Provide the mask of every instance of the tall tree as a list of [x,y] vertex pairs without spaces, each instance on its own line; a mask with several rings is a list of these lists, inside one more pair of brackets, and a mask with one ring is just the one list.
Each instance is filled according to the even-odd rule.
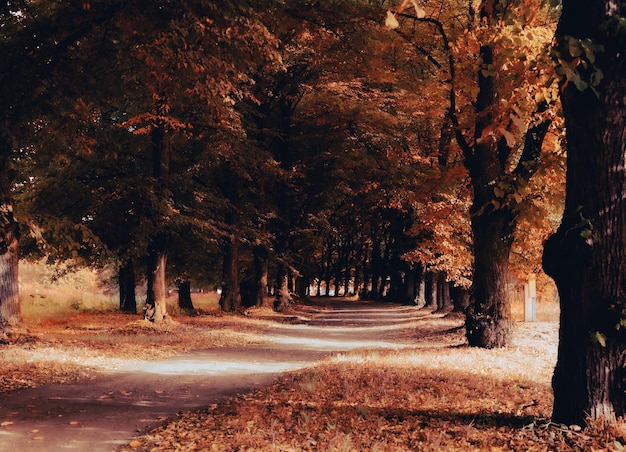
[[558,61],[558,71],[562,74],[561,95],[567,136],[567,169],[565,209],[561,224],[557,231],[545,244],[543,265],[546,272],[554,278],[559,292],[561,308],[558,359],[553,379],[554,399],[553,420],[568,424],[583,424],[587,415],[592,419],[605,419],[612,422],[626,414],[626,243],[626,209],[624,205],[626,189],[626,52],[626,8],[624,4],[606,0],[564,0],[562,13],[556,35],[557,42],[554,53]]
[[[450,84],[448,113],[454,128],[457,142],[463,153],[473,192],[472,205],[470,209],[473,240],[473,258],[472,299],[466,314],[466,335],[470,345],[490,348],[504,346],[509,342],[511,333],[510,307],[506,292],[509,260],[522,200],[520,190],[536,172],[544,138],[551,123],[548,106],[552,100],[550,92],[544,88],[542,79],[543,67],[540,58],[521,58],[520,54],[539,55],[545,52],[549,27],[539,21],[537,14],[540,2],[525,2],[514,0],[486,0],[480,3],[477,25],[473,21],[475,13],[470,1],[469,28],[476,30],[464,51],[475,52],[478,69],[467,99],[473,107],[473,112],[461,121],[457,106],[458,77],[451,47],[442,22],[427,16],[426,10],[413,1],[405,0],[395,15],[388,13],[387,24],[393,28],[400,27],[396,16],[433,25],[443,41],[443,47],[448,51]],[[409,8],[414,9],[410,14],[401,12]]]
[[0,10],[0,33],[2,60],[0,71],[0,193],[2,216],[0,227],[0,269],[2,276],[0,287],[0,333],[9,334],[11,328],[20,322],[18,283],[18,262],[19,258],[17,226],[13,213],[13,159],[17,153],[28,153],[26,137],[37,127],[35,119],[45,108],[57,91],[52,75],[56,67],[74,50],[75,43],[90,33],[93,29],[107,20],[119,9],[119,1],[104,2],[91,14],[87,12],[87,7],[75,2],[5,2]]

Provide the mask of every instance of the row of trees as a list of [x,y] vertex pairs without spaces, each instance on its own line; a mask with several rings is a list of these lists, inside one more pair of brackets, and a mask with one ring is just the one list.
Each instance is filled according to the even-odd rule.
[[[541,1],[403,2],[387,15],[387,29],[380,24],[387,1],[348,0],[263,2],[158,1],[145,5],[113,0],[83,2],[36,0],[4,3],[0,9],[4,61],[0,75],[0,274],[0,319],[5,335],[19,320],[17,277],[20,239],[23,253],[102,264],[113,262],[119,267],[122,307],[134,311],[135,276],[142,275],[147,279],[146,319],[164,319],[166,286],[173,279],[188,289],[190,280],[222,286],[222,309],[237,310],[242,304],[241,286],[250,303],[262,303],[269,274],[275,275],[279,308],[289,303],[289,276],[297,274],[306,286],[315,279],[366,288],[373,296],[416,297],[415,280],[432,273],[472,289],[466,327],[469,344],[491,348],[508,344],[511,326],[505,283],[513,256],[533,255],[533,240],[515,241],[516,234],[547,224],[558,197],[557,167],[545,163],[556,159],[559,136],[552,133],[558,80],[548,53],[558,10]],[[570,147],[566,215],[559,233],[549,243],[543,263],[555,278],[564,303],[559,358],[555,383],[562,390],[569,374],[577,376],[570,390],[555,391],[555,418],[579,421],[586,409],[594,416],[623,415],[623,364],[622,315],[619,226],[623,209],[612,207],[621,197],[623,166],[587,149],[609,149],[624,157],[618,112],[623,70],[621,11],[597,0],[590,15],[578,1],[565,2],[558,35],[564,43],[557,54],[568,84],[563,85],[565,119],[584,132],[572,136],[580,146]],[[588,370],[611,369],[608,388],[604,378]],[[588,168],[598,169],[578,187]],[[563,344],[566,339],[576,344],[572,353]]]
[[[51,259],[75,259],[92,264],[118,263],[122,309],[135,311],[135,277],[143,275],[148,281],[146,318],[164,319],[166,283],[175,280],[188,289],[190,280],[222,287],[222,308],[235,311],[241,306],[240,277],[244,278],[248,303],[262,303],[268,273],[273,274],[282,305],[289,303],[288,274],[298,273],[306,283],[315,279],[352,280],[357,292],[367,290],[376,298],[387,292],[397,295],[412,267],[423,266],[438,272],[453,271],[460,284],[467,284],[470,268],[468,253],[445,262],[432,229],[441,224],[428,209],[430,199],[454,199],[456,205],[446,211],[461,221],[437,236],[457,237],[467,250],[466,191],[457,189],[464,176],[450,150],[450,140],[440,140],[444,119],[437,62],[433,56],[416,58],[415,47],[381,27],[381,5],[374,2],[259,4],[228,2],[219,6],[206,2],[164,2],[145,8],[109,1],[75,4],[42,1],[8,5],[2,15],[10,63],[6,66],[5,127],[7,164],[12,157],[17,176],[7,175],[7,207],[17,200],[16,213],[22,224],[22,255],[46,254]],[[6,303],[8,324],[17,319],[17,303]],[[428,95],[413,89],[426,81]],[[429,253],[414,253],[421,246]]]

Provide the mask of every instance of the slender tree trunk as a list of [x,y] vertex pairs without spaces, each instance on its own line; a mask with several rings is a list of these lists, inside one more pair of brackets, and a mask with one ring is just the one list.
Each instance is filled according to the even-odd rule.
[[2,251],[0,255],[0,330],[6,332],[11,327],[19,325],[22,321],[19,300],[18,267],[19,269],[19,250],[18,241],[13,234],[7,234],[6,229],[4,232],[4,240],[8,242],[2,246]]
[[280,263],[277,278],[277,284],[278,288],[277,295],[274,305],[275,310],[280,312],[285,310],[291,305],[292,301],[289,291],[288,284],[288,269],[285,263]]
[[429,270],[425,275],[425,303],[424,308],[429,309],[436,309],[436,301],[437,297],[436,284],[436,279],[434,274]]
[[242,304],[240,290],[239,263],[239,235],[233,234],[225,241],[223,257],[222,293],[219,302],[221,309],[226,312],[231,312],[239,310]]
[[417,282],[416,280],[417,285],[416,294],[417,296],[415,304],[418,306],[422,307],[426,305],[426,294],[425,273],[425,269],[423,264],[419,264],[418,269],[419,272],[417,278]]
[[[607,0],[565,0],[557,34],[557,51],[565,64],[571,64],[585,83],[592,82],[595,71],[602,71],[603,78],[593,89],[570,82],[562,86],[561,97],[565,119],[567,142],[567,172],[565,209],[561,225],[545,244],[543,262],[544,270],[555,280],[559,293],[561,310],[558,357],[553,379],[554,403],[552,418],[555,422],[582,425],[587,417],[612,421],[626,415],[626,320],[626,210],[625,202],[626,184],[626,53],[626,40],[615,17],[615,3]],[[579,57],[571,46],[584,41],[602,48],[595,53],[595,60],[585,72],[575,64]],[[581,48],[583,57],[588,61],[588,51]]]
[[163,238],[159,238],[153,242],[148,256],[147,277],[147,292],[146,303],[144,309],[144,319],[153,322],[160,322],[167,318],[166,301],[167,294],[166,283],[166,271],[167,256],[165,242]]
[[[167,292],[166,287],[167,239],[163,232],[153,237],[148,249],[147,290],[146,304],[144,308],[144,319],[154,322],[159,322],[167,318],[166,301]],[[151,131],[153,169],[152,174],[156,182],[156,190],[161,191],[167,186],[172,150],[172,137],[165,124],[160,124]],[[167,99],[161,98],[156,101],[155,114],[163,116],[168,116]]]
[[178,283],[178,306],[180,309],[192,311],[195,309],[192,302],[191,293],[191,280],[184,278],[179,278]]
[[255,304],[258,308],[264,306],[267,295],[268,281],[268,258],[269,258],[267,250],[263,247],[258,246],[254,248],[253,254],[256,284],[255,291]]
[[118,276],[120,304],[120,310],[123,312],[137,314],[136,294],[135,290],[136,286],[134,263],[132,259],[127,260],[124,264],[120,264]]
[[378,299],[378,296],[381,290],[381,286],[383,285],[381,281],[381,245],[380,240],[378,236],[374,236],[373,241],[372,247],[371,272],[371,298],[375,300]]
[[450,294],[450,285],[446,278],[445,273],[437,273],[437,312],[446,312],[452,309],[452,302]]
[[12,152],[11,140],[7,131],[0,128],[0,337],[10,334],[12,328],[20,325],[22,321],[19,298],[19,284],[18,280],[19,260],[19,249],[17,224],[13,215],[12,188],[12,171],[10,167],[10,163]]

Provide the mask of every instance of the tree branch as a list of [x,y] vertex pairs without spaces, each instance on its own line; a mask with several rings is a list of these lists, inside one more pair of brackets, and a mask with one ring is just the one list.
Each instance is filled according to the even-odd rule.
[[[546,118],[528,129],[525,136],[524,147],[522,154],[514,172],[520,180],[528,181],[535,173],[539,166],[539,160],[544,140],[548,130],[552,122],[552,118]],[[549,105],[544,101],[538,105],[535,114],[540,114],[545,112]]]
[[418,22],[430,23],[434,25],[442,39],[443,43],[443,47],[448,57],[448,64],[450,77],[448,81],[450,86],[449,91],[449,106],[448,115],[451,121],[454,131],[456,139],[464,155],[469,168],[473,163],[474,156],[472,147],[468,142],[462,132],[456,112],[456,96],[455,92],[456,72],[454,61],[449,41],[442,22],[436,19],[430,18],[419,18],[413,15],[402,13],[398,13],[399,16],[412,19]]

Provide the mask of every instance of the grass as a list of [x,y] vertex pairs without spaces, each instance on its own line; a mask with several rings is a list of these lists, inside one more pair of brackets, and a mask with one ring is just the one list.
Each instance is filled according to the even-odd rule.
[[[109,270],[95,271],[88,269],[71,270],[62,266],[51,266],[44,261],[34,262],[21,261],[20,266],[20,303],[23,318],[26,324],[63,323],[75,313],[90,313],[117,312],[119,308],[119,297],[117,286],[111,283],[112,276]],[[192,293],[192,300],[196,312],[206,313],[219,311],[219,295],[214,291]],[[166,301],[168,312],[175,316],[193,313],[182,313],[178,307],[176,291],[172,291]],[[140,287],[137,292],[138,313],[145,302],[145,290]]]

